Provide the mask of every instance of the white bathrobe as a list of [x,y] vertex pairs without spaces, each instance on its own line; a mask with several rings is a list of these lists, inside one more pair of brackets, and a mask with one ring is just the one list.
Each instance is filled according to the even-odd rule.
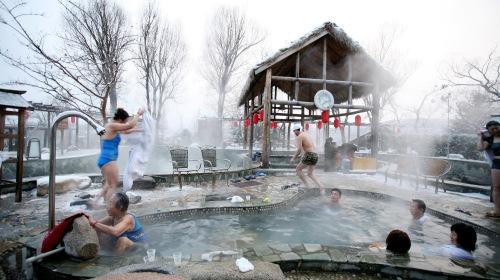
[[143,115],[142,127],[142,131],[129,134],[123,136],[127,144],[131,146],[129,154],[129,158],[125,174],[123,180],[123,192],[129,191],[132,187],[134,180],[143,176],[150,155],[154,146],[156,127],[155,121],[149,112],[145,112]]

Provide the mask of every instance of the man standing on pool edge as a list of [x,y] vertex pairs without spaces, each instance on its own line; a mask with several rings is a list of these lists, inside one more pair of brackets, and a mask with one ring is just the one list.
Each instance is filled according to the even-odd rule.
[[306,132],[301,132],[302,128],[300,124],[293,124],[293,132],[296,136],[297,147],[297,151],[291,159],[290,162],[293,164],[297,157],[302,156],[300,161],[296,168],[296,172],[300,179],[304,182],[305,186],[309,187],[302,169],[308,168],[308,177],[319,187],[322,194],[324,193],[324,189],[323,185],[319,182],[314,173],[318,158],[313,142]]

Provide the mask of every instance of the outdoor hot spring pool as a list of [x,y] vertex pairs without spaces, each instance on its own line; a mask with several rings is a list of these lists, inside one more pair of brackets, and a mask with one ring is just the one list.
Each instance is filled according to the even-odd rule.
[[[422,228],[412,225],[407,203],[380,200],[358,195],[344,194],[341,200],[340,206],[333,205],[326,196],[308,196],[278,211],[249,214],[228,214],[172,219],[156,224],[145,226],[149,248],[156,248],[156,253],[168,258],[174,252],[181,252],[185,254],[199,254],[213,251],[230,250],[246,247],[257,247],[264,244],[283,243],[293,244],[304,243],[366,247],[370,243],[376,241],[384,242],[387,234],[393,229],[402,229],[408,233],[412,241],[411,252],[436,255],[442,245],[449,244],[450,223],[431,215]],[[500,260],[500,242],[479,233],[475,257],[479,260]]]

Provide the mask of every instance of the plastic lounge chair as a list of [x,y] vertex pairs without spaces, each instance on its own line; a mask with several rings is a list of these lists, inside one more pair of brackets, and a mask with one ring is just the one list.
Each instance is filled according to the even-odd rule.
[[[197,185],[202,163],[200,160],[190,160],[188,156],[188,149],[185,147],[181,147],[178,146],[169,148],[173,170],[173,173],[178,176],[179,187],[182,191],[182,175],[191,174],[197,174],[196,186]],[[190,167],[190,162],[192,163]]]
[[[211,146],[204,146],[200,148],[203,160],[204,172],[211,173],[212,175],[212,185],[215,185],[216,176],[219,174],[222,174],[230,169],[231,165],[231,161],[228,159],[217,159],[216,148]],[[226,184],[229,185],[229,178],[226,173],[225,179],[226,177]]]
[[420,158],[419,161],[419,175],[423,177],[425,187],[427,187],[427,180],[428,178],[436,180],[435,189],[435,193],[439,192],[438,191],[440,180],[443,187],[443,191],[446,192],[446,189],[444,183],[444,177],[451,169],[451,163],[447,160],[443,159],[429,158]]

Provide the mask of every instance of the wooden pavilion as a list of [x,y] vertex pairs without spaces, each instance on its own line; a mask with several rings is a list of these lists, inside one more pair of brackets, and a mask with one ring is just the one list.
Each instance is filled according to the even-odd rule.
[[[290,125],[294,122],[300,122],[304,128],[304,120],[320,120],[321,116],[313,102],[315,93],[324,88],[333,94],[335,103],[329,114],[329,118],[351,115],[371,111],[372,138],[372,156],[377,155],[378,132],[380,100],[379,93],[384,91],[394,84],[394,77],[365,52],[363,48],[334,23],[327,22],[284,49],[279,50],[275,55],[255,66],[251,71],[239,101],[239,106],[244,106],[244,119],[250,118],[254,114],[263,109],[264,113],[262,147],[262,164],[265,168],[269,167],[270,145],[270,121],[282,122],[288,124],[288,135],[290,135]],[[244,147],[248,145],[250,156],[253,152],[254,124],[251,120],[250,126],[244,129]],[[355,105],[352,100],[371,95],[372,104]],[[328,126],[326,126],[324,137],[328,137]]]
[[[23,170],[24,147],[25,145],[24,136],[25,128],[25,114],[27,110],[33,110],[30,105],[22,96],[26,91],[13,90],[9,89],[0,89],[0,151],[3,151],[4,147],[4,140],[7,139],[13,138],[17,139],[16,147],[17,149],[17,155],[15,159],[7,159],[6,162],[16,161],[16,182],[5,181],[0,179],[0,188],[11,187],[15,186],[16,190],[15,197],[15,202],[20,202],[22,198]],[[10,116],[8,115],[17,116],[17,122],[18,126],[17,130],[17,134],[6,134],[4,129],[6,116]]]

